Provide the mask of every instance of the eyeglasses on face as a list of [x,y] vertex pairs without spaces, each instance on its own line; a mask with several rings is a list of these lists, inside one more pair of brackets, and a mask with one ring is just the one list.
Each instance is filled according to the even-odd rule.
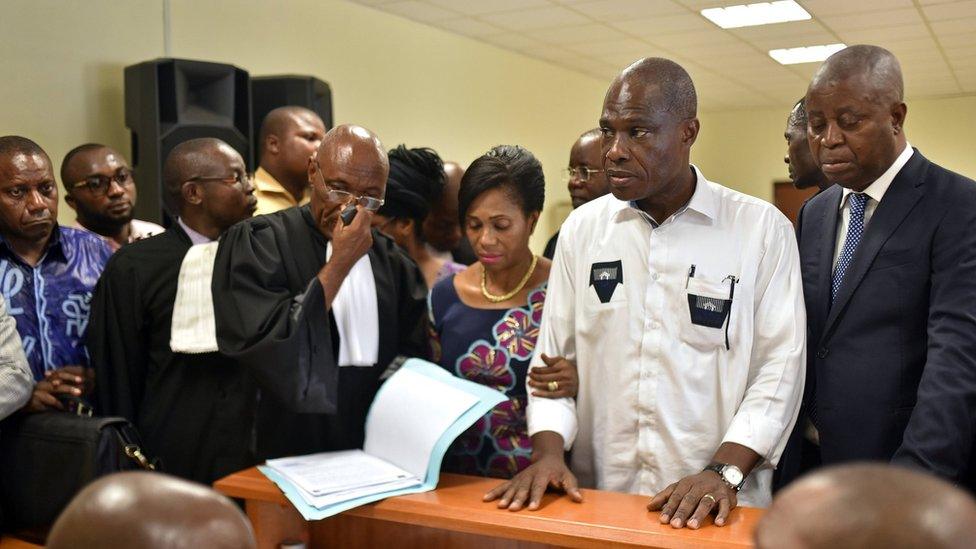
[[89,192],[95,195],[103,195],[107,193],[113,182],[124,188],[133,185],[132,170],[125,168],[119,168],[113,176],[96,175],[91,176],[82,181],[71,184],[70,187],[73,190],[83,187],[87,188]]
[[585,167],[578,167],[576,168],[570,167],[563,170],[563,174],[566,180],[576,178],[583,182],[587,181],[593,174],[602,173],[606,170],[598,169],[592,169]]
[[205,176],[195,177],[187,180],[188,182],[203,181],[215,181],[230,185],[238,185],[240,188],[245,189],[250,186],[253,180],[253,175],[243,172],[239,172],[233,175],[221,177],[213,176]]
[[329,201],[339,203],[348,203],[351,199],[368,211],[376,212],[385,203],[384,199],[377,198],[361,195],[355,195],[347,191],[332,188],[324,178],[323,172],[316,159],[315,163],[321,182],[326,192],[325,196]]

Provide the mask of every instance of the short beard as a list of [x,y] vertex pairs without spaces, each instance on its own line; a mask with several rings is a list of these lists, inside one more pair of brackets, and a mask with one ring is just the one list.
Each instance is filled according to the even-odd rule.
[[[122,217],[116,217],[100,214],[85,213],[83,226],[88,229],[98,234],[105,236],[113,236],[118,233],[121,229],[130,223],[134,217],[134,212],[130,209],[129,213]],[[79,224],[81,222],[80,218],[83,216],[79,216]]]

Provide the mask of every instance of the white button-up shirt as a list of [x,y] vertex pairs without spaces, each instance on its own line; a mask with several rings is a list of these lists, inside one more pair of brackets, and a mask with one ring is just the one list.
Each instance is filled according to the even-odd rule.
[[[767,506],[771,498],[771,476],[797,416],[804,382],[806,323],[797,246],[791,223],[770,204],[707,181],[696,167],[697,187],[687,207],[655,227],[644,213],[608,194],[573,211],[562,227],[551,271],[534,366],[543,365],[539,353],[565,357],[577,364],[580,381],[577,399],[529,398],[528,433],[559,432],[572,454],[570,466],[583,486],[651,495],[686,476],[702,471],[722,442],[734,442],[752,449],[765,459],[749,476],[739,495],[740,505]],[[717,327],[704,326],[701,318],[722,310],[731,296],[730,316]],[[692,308],[700,321],[692,323]]]

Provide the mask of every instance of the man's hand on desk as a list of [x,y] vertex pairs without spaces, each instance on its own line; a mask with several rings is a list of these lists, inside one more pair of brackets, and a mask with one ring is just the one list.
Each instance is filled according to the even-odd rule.
[[534,459],[532,464],[510,480],[503,483],[485,494],[484,501],[493,501],[497,499],[499,508],[507,508],[511,511],[519,511],[525,506],[527,500],[529,510],[537,510],[547,488],[551,486],[565,491],[574,502],[582,502],[582,496],[579,491],[577,480],[563,460],[563,441],[561,436],[553,432],[546,431],[533,436]]
[[714,523],[718,526],[724,526],[730,512],[737,504],[737,494],[715,471],[703,471],[703,472],[687,477],[671,485],[653,497],[647,508],[651,511],[660,511],[660,520],[662,524],[670,523],[673,528],[681,528],[686,525],[693,529],[699,528],[710,513],[717,510]]

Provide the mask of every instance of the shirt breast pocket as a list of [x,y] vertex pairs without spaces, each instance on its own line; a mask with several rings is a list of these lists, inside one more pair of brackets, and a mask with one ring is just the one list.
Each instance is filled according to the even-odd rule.
[[731,320],[731,310],[733,302],[735,278],[730,276],[723,281],[715,281],[700,277],[688,279],[686,294],[688,314],[683,321],[682,339],[693,348],[704,351],[710,351],[719,348],[730,349],[728,331]]

